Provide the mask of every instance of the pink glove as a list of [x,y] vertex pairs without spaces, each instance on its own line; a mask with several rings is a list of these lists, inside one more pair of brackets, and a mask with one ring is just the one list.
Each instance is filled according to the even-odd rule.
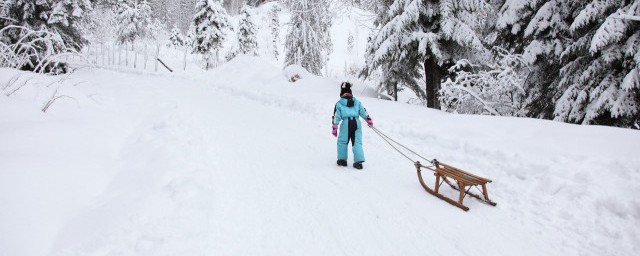
[[337,133],[338,125],[334,124],[332,126],[332,135],[335,137],[337,137]]
[[369,127],[373,127],[373,122],[371,118],[369,117],[367,117],[366,121]]

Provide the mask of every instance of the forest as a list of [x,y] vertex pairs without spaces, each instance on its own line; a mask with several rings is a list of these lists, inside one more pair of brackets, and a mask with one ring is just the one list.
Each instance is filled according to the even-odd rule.
[[[69,69],[59,57],[81,52],[84,47],[107,42],[134,47],[135,42],[152,40],[187,48],[189,53],[201,55],[204,70],[212,68],[240,54],[256,54],[255,29],[272,29],[273,44],[284,44],[284,52],[278,53],[278,46],[271,46],[272,57],[277,59],[280,53],[284,57],[283,68],[296,63],[315,75],[329,75],[323,70],[335,44],[329,32],[334,19],[357,8],[368,13],[371,23],[363,62],[353,79],[377,87],[381,98],[398,100],[398,94],[404,90],[413,92],[415,99],[423,106],[453,113],[525,117],[554,120],[569,123],[613,126],[640,129],[640,39],[640,0],[348,0],[278,0],[270,26],[258,26],[249,18],[253,8],[273,1],[249,0],[53,0],[47,1],[25,0],[3,0],[0,6],[0,51],[3,57],[0,66],[52,73],[62,73]],[[238,43],[221,53],[230,34],[237,34]],[[230,26],[230,18],[238,15],[245,17],[242,25]],[[282,7],[291,15],[287,23],[277,20]],[[285,39],[280,41],[280,28]]]

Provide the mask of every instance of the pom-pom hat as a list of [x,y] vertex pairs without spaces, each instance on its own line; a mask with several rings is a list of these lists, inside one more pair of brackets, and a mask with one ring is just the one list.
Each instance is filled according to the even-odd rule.
[[351,87],[352,85],[348,82],[344,82],[341,84],[341,88],[340,95],[341,97],[346,93],[352,94]]

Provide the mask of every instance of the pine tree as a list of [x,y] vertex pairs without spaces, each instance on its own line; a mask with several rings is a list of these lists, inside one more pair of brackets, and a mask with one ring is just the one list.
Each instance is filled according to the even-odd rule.
[[327,60],[332,48],[331,39],[329,34],[329,30],[331,26],[331,19],[329,11],[329,3],[325,0],[316,1],[308,0],[301,0],[299,1],[290,1],[289,7],[291,12],[291,23],[285,44],[285,66],[296,64],[302,66],[310,72],[317,75],[321,75],[321,71]]
[[241,18],[239,23],[238,36],[238,47],[239,53],[243,54],[247,54],[257,56],[258,54],[257,47],[258,47],[256,35],[257,32],[250,13],[249,7],[246,4],[241,11]]
[[627,127],[640,127],[640,24],[635,21],[620,19],[615,17],[625,14],[636,15],[640,14],[640,0],[616,0],[600,1],[594,0],[583,6],[578,15],[574,18],[570,27],[574,41],[561,53],[565,64],[560,71],[559,89],[564,92],[556,104],[554,115],[556,120],[575,123],[613,125]]
[[[378,71],[382,71],[382,78],[378,88],[390,94],[396,94],[398,84],[414,91],[419,98],[426,99],[428,108],[438,108],[437,92],[440,87],[441,80],[449,65],[459,59],[477,56],[482,56],[485,49],[479,37],[477,32],[484,24],[487,14],[491,10],[490,5],[483,0],[445,0],[441,1],[429,0],[381,0],[375,25],[379,28],[376,33],[372,35],[367,47],[367,66],[361,75],[365,77],[371,76]],[[423,74],[426,82],[425,91],[420,88],[418,81]]]
[[[0,29],[10,25],[24,26],[36,30],[44,29],[59,35],[67,47],[79,50],[88,43],[83,34],[79,24],[84,17],[86,12],[92,8],[91,2],[84,0],[50,0],[46,1],[24,0],[3,1],[3,6],[0,10],[1,14],[4,18],[0,19]],[[11,43],[15,43],[22,36],[20,31],[16,29],[12,29],[9,33],[4,34],[2,40]]]
[[[191,27],[192,29],[191,33],[193,36],[192,40],[193,48],[192,52],[195,53],[202,54],[205,62],[205,69],[208,69],[211,61],[213,60],[216,65],[219,59],[219,51],[226,37],[226,33],[225,31],[229,26],[229,18],[227,13],[224,9],[219,1],[211,0],[198,0],[196,3],[196,12],[193,18]],[[213,51],[215,52],[215,56],[211,56]]]
[[278,48],[280,44],[280,26],[279,13],[281,9],[279,5],[275,4],[276,5],[273,5],[269,12],[269,16],[270,22],[269,26],[270,28],[272,39],[272,46],[271,44],[272,49],[271,51],[275,60],[278,60],[279,56],[279,53]]

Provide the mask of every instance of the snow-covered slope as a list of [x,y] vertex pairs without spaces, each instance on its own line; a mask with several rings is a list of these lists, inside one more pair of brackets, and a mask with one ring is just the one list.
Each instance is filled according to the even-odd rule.
[[[368,128],[364,129],[365,167],[363,171],[335,166],[335,140],[330,133],[331,110],[338,97],[339,81],[311,76],[289,84],[279,67],[259,58],[240,57],[211,72],[196,72],[168,75],[137,74],[84,68],[60,83],[50,83],[57,78],[39,77],[9,97],[0,94],[0,206],[0,255],[437,255],[631,255],[640,250],[640,202],[635,195],[640,194],[640,132],[608,127],[572,125],[542,120],[458,115],[362,96],[362,87],[353,90],[371,114],[378,128],[421,153],[492,179],[488,192],[499,205],[492,208],[471,198],[464,201],[472,209],[466,213],[426,193],[419,184],[412,164],[393,151]],[[40,110],[42,104],[59,84],[59,93],[73,97],[60,99],[44,115]],[[0,86],[18,71],[0,70]]]

